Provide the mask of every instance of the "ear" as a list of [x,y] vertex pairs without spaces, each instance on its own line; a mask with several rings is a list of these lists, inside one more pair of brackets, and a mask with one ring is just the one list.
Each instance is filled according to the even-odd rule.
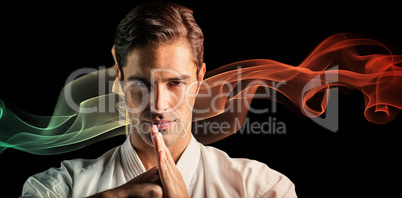
[[119,81],[120,81],[124,80],[122,76],[121,70],[120,69],[117,63],[115,64],[117,77]]
[[111,53],[113,57],[115,64],[116,66],[117,64],[117,62],[115,52],[115,46],[114,44],[111,50]]
[[116,59],[115,50],[115,46],[114,44],[111,50],[111,53],[113,57],[115,64],[117,77],[119,81],[122,81],[123,79],[122,74]]
[[200,88],[201,82],[202,84],[206,71],[206,65],[207,64],[203,63],[199,71],[198,78],[198,83],[197,94]]
[[199,71],[198,77],[198,81],[201,83],[202,83],[204,76],[206,72],[206,65],[207,64],[203,63]]

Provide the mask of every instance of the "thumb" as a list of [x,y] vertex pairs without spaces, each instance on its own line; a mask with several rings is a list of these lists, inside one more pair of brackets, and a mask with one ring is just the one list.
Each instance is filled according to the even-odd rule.
[[150,182],[150,183],[154,182],[159,179],[159,175],[157,166],[156,166],[152,168],[138,176],[133,179],[134,180],[139,183],[146,183]]

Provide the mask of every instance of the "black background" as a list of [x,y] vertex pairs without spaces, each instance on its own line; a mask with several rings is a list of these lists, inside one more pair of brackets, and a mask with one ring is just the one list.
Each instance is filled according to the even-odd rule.
[[[289,177],[295,184],[299,197],[351,197],[367,195],[378,195],[388,197],[382,193],[397,193],[400,185],[400,150],[401,115],[388,124],[379,125],[368,122],[363,116],[364,106],[362,94],[356,91],[340,95],[340,130],[335,133],[328,131],[307,118],[290,110],[279,104],[277,112],[260,115],[249,114],[251,121],[266,121],[269,116],[285,123],[287,128],[287,135],[234,135],[213,145],[225,151],[232,157],[241,157],[259,160]],[[69,75],[77,69],[85,67],[95,68],[114,65],[109,51],[113,45],[115,29],[118,23],[139,1],[102,3],[75,3],[70,1],[62,3],[17,3],[4,4],[1,8],[1,42],[2,52],[0,66],[0,99],[14,104],[31,113],[41,115],[51,115],[59,93]],[[343,32],[351,32],[367,34],[387,43],[402,47],[399,4],[384,1],[360,3],[343,2],[297,3],[285,2],[281,3],[249,1],[237,1],[221,3],[183,1],[178,2],[193,9],[195,17],[204,32],[205,40],[205,60],[208,70],[237,61],[258,58],[271,59],[293,65],[299,64],[320,41],[333,34]],[[5,193],[8,197],[16,197],[20,195],[23,183],[29,176],[52,167],[58,167],[62,160],[78,158],[95,158],[124,141],[124,137],[115,137],[73,152],[50,156],[38,156],[10,149],[0,155],[1,193]],[[270,107],[271,102],[257,100],[252,103],[254,107]]]

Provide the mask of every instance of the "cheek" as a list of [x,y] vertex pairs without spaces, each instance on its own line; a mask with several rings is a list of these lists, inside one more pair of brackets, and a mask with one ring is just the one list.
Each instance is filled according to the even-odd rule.
[[196,96],[197,87],[192,87],[191,89],[187,90],[185,94],[183,94],[183,100],[181,102],[179,107],[181,112],[188,114],[186,115],[190,114],[191,116],[194,105]]
[[127,110],[131,113],[129,114],[137,114],[143,112],[147,105],[147,96],[146,92],[145,94],[140,91],[127,90],[125,97],[127,108],[128,106]]
[[126,92],[126,100],[127,106],[129,106],[131,108],[139,106],[141,100],[141,96],[140,96],[137,94],[130,92],[128,92],[128,95]]
[[194,83],[191,87],[190,86],[186,95],[186,100],[188,105],[191,111],[193,109],[198,92],[197,93],[198,87],[198,83]]

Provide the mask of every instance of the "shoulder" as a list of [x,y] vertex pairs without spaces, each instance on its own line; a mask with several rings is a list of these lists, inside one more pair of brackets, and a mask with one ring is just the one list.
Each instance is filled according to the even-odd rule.
[[[79,179],[80,175],[84,175],[90,172],[96,171],[97,172],[101,172],[105,169],[111,164],[119,162],[119,155],[120,145],[108,151],[101,156],[95,159],[82,159],[82,158],[70,160],[66,160],[62,162],[60,168],[51,168],[44,172],[48,174],[59,177],[60,179],[64,181],[75,180]],[[61,178],[60,175],[67,175]]]
[[[28,178],[24,184],[23,189],[23,196],[43,197],[41,195],[47,194],[48,195],[54,195],[57,197],[70,197],[75,184],[79,181],[79,182],[84,181],[88,179],[98,179],[103,170],[109,164],[116,160],[119,146],[105,153],[97,159],[82,159],[66,160],[61,162],[60,167],[54,167],[49,169],[45,171],[34,175]],[[92,177],[87,177],[90,175]]]
[[216,171],[216,174],[221,176],[222,183],[231,184],[226,186],[232,186],[237,188],[236,191],[241,193],[242,197],[281,197],[280,194],[284,195],[289,194],[289,196],[283,196],[286,197],[296,197],[294,190],[294,185],[289,178],[277,171],[272,169],[265,164],[258,161],[244,158],[231,158],[223,151],[213,147],[206,146],[202,146],[203,157],[207,157],[209,169]]

